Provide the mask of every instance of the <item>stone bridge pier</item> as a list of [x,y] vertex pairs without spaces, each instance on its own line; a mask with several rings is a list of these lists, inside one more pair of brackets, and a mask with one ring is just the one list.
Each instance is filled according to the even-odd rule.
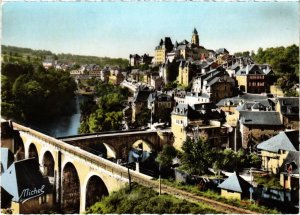
[[[45,135],[30,128],[20,125],[16,123],[12,123],[13,136],[9,139],[1,139],[2,145],[12,150],[16,160],[20,160],[28,158],[36,158],[40,165],[40,169],[43,174],[48,177],[53,188],[53,195],[51,199],[53,205],[58,205],[62,213],[82,213],[89,207],[106,195],[121,188],[129,181],[127,168],[88,152],[80,148],[49,136]],[[151,143],[157,141],[157,136],[146,135],[145,139]],[[152,178],[139,173],[133,173],[139,177],[148,179]],[[109,144],[115,142],[111,136],[104,140]],[[123,154],[121,148],[116,148],[119,154]],[[121,142],[122,138],[118,137],[116,140]],[[132,137],[127,140],[135,141],[136,140]],[[130,143],[122,141],[125,146]]]

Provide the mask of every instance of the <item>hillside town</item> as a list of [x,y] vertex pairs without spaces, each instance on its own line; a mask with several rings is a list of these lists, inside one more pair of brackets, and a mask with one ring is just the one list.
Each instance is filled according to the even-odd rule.
[[[276,78],[271,66],[267,64],[258,64],[249,56],[236,56],[232,54],[225,48],[214,50],[203,47],[197,29],[194,27],[190,40],[177,41],[173,42],[170,37],[163,37],[154,48],[154,57],[147,54],[129,54],[129,68],[107,67],[101,68],[96,64],[83,65],[78,69],[70,71],[70,75],[78,81],[93,78],[99,79],[103,82],[121,86],[130,90],[134,95],[128,99],[128,105],[124,110],[123,129],[137,128],[137,116],[148,110],[151,112],[151,117],[146,124],[139,126],[152,130],[160,130],[171,134],[173,141],[172,145],[181,152],[183,143],[189,139],[197,141],[204,132],[208,137],[208,143],[211,148],[238,150],[243,149],[248,154],[256,154],[262,162],[261,166],[253,171],[262,174],[272,174],[276,175],[282,189],[286,189],[293,193],[289,203],[298,201],[299,185],[299,97],[286,97],[280,87],[276,86]],[[244,185],[244,179],[240,177],[237,171],[219,186],[222,190],[221,195],[227,198],[234,197],[240,199],[244,196],[249,196],[249,189],[236,190],[231,184],[239,183]],[[58,63],[45,61],[43,64],[45,68],[63,66]],[[283,194],[278,194],[278,200],[286,198]],[[267,192],[264,187],[262,195],[272,195]],[[294,87],[299,93],[299,85]],[[256,185],[248,179],[251,186]],[[84,89],[89,91],[88,87]]]
[[[107,104],[111,98],[105,100],[97,95],[101,89],[94,83],[101,83],[101,86],[110,85],[128,91],[128,97],[117,97],[121,105],[121,115],[114,121],[114,115],[109,130],[96,130],[99,123],[92,121],[91,113],[88,119],[80,118],[91,124],[85,131],[96,129],[95,135],[102,135],[102,132],[156,132],[161,140],[158,150],[154,150],[144,141],[133,144],[129,154],[108,149],[108,142],[102,144],[108,151],[99,153],[91,142],[86,144],[86,149],[79,145],[75,146],[114,163],[132,170],[163,181],[168,184],[168,178],[173,178],[173,184],[190,185],[197,187],[201,191],[214,190],[222,200],[229,204],[226,199],[233,199],[246,204],[245,208],[249,209],[252,203],[277,210],[283,213],[294,213],[299,210],[299,96],[286,96],[285,92],[276,83],[277,79],[272,66],[266,63],[260,64],[250,57],[232,54],[224,47],[215,50],[202,46],[200,34],[195,27],[191,32],[186,32],[187,38],[179,42],[174,38],[163,36],[149,53],[154,52],[154,57],[147,53],[129,53],[127,67],[92,64],[80,64],[61,62],[51,57],[44,59],[42,65],[45,70],[65,71],[76,82],[76,94],[89,96],[95,104]],[[28,160],[13,162],[13,157],[25,158],[25,153],[13,152],[7,149],[14,135],[9,121],[2,120],[1,125],[1,164],[3,164],[3,179],[9,179],[7,172],[11,169],[22,169],[34,168],[33,172],[27,179],[39,177],[36,183],[42,184],[43,177],[38,170],[38,164]],[[39,197],[42,202],[54,201],[56,197],[47,191],[47,197]],[[197,155],[190,161],[189,168],[185,168],[189,151]],[[54,180],[55,175],[48,173],[54,170],[54,166],[49,167],[43,172]],[[14,205],[22,213],[28,212],[23,207]],[[29,157],[39,154],[36,149],[30,152]],[[299,84],[294,84],[293,89],[299,94]],[[74,146],[75,141],[60,139]],[[172,147],[176,153],[166,152],[168,147]],[[3,183],[3,190],[11,185]],[[47,210],[53,206],[47,203]],[[42,162],[50,163],[51,158]],[[31,199],[32,204],[40,204]],[[166,163],[163,158],[172,160]],[[59,183],[48,181],[47,186],[51,183]],[[15,176],[19,181],[21,176]],[[21,195],[19,199],[27,198]],[[15,198],[11,201],[19,202]]]

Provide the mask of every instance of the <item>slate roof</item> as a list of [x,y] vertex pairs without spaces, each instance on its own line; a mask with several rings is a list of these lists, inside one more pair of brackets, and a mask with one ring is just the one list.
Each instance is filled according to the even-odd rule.
[[288,132],[281,132],[275,136],[257,145],[257,149],[259,149],[272,152],[276,152],[276,154],[279,150],[292,151],[299,151],[299,131],[290,131]]
[[149,96],[151,92],[152,91],[146,90],[141,90],[139,91],[138,91],[133,100],[133,102],[147,102]]
[[247,102],[246,102],[236,107],[237,112],[238,111],[249,110],[250,111],[252,107],[255,103],[256,102],[249,101]]
[[217,103],[217,106],[223,106],[224,104],[224,102],[230,101],[230,102],[233,106],[237,105],[242,101],[261,101],[269,98],[265,95],[256,94],[244,93],[243,93],[243,94],[233,97],[229,98],[225,98],[221,100]]
[[299,115],[299,97],[285,97],[281,98],[278,98],[278,102],[280,103],[280,110],[283,115]]
[[192,109],[188,104],[181,104],[181,103],[177,105],[172,112],[172,114],[184,116],[188,116],[189,114],[190,111],[191,113]]
[[191,107],[195,110],[210,110],[215,109],[217,108],[215,104],[213,103],[199,103],[197,104],[193,104]]
[[2,122],[1,123],[1,137],[4,138],[12,138],[13,136],[13,130],[12,126],[9,121],[4,121]]
[[239,96],[233,97],[234,98],[240,98],[246,101],[252,101],[261,99],[265,99],[269,98],[265,95],[255,94],[245,93]]
[[274,111],[240,111],[240,120],[242,124],[247,125],[272,125],[277,126],[282,125],[279,113]]
[[158,50],[156,49],[161,49],[163,45],[164,46],[165,46],[168,52],[172,50],[173,49],[173,45],[170,37],[165,37],[163,41],[163,39],[160,40],[158,47],[157,45],[155,49]]
[[237,61],[236,63],[229,67],[229,69],[231,69],[237,71],[240,69],[240,65]]
[[220,49],[216,50],[216,53],[219,54],[229,53],[229,51],[227,49],[223,48],[218,48]]
[[155,92],[149,94],[148,101],[148,102],[152,102],[157,100],[158,101],[172,101],[172,96],[168,95],[164,93],[155,91]]
[[220,80],[220,77],[214,77],[212,80],[208,81],[209,82],[205,85],[210,86],[211,86],[216,83]]
[[11,204],[11,199],[12,201],[13,196],[11,195],[1,186],[1,208],[9,208]]
[[133,58],[139,58],[141,57],[137,54],[130,54],[130,56],[128,57]]
[[1,173],[5,172],[14,161],[14,156],[12,152],[7,148],[1,148]]
[[233,174],[229,176],[226,180],[221,183],[218,187],[219,188],[236,192],[243,193],[248,193],[251,186],[251,184],[250,184],[242,178],[235,172]]
[[248,65],[246,67],[242,68],[236,72],[236,75],[241,76],[241,75],[256,74],[261,74],[265,75],[264,74],[259,67],[255,64],[252,64]]
[[177,115],[186,116],[191,120],[203,119],[208,120],[214,119],[223,121],[224,119],[224,115],[220,112],[214,109],[217,107],[212,103],[198,103],[200,104],[195,104],[191,106],[187,104],[178,104],[174,109],[172,113],[173,114]]
[[287,172],[287,170],[286,165],[289,164],[293,163],[293,168],[291,172],[289,173],[294,174],[299,174],[299,158],[300,154],[299,151],[290,151],[287,156],[284,160],[281,167],[280,168],[280,172]]
[[39,165],[38,161],[34,158],[29,158],[31,159],[27,159],[14,162],[1,176],[2,181],[1,185],[9,194],[13,196],[12,201],[18,202],[22,202],[25,198],[22,194],[23,190],[29,189],[31,190],[35,189],[40,189],[44,185],[44,189],[45,193],[51,192],[50,185],[48,178],[44,178],[41,172],[40,173]]
[[270,110],[268,111],[274,110],[274,106],[275,104],[272,100],[268,99],[262,99],[258,100],[252,101],[247,101],[242,104],[242,105],[237,106],[236,110],[238,111],[249,110],[256,109],[266,111]]

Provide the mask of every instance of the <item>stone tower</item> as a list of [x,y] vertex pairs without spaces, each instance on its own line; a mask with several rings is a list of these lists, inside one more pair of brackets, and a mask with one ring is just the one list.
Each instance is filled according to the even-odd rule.
[[199,46],[199,36],[197,31],[196,28],[194,28],[191,40],[191,43],[196,45]]

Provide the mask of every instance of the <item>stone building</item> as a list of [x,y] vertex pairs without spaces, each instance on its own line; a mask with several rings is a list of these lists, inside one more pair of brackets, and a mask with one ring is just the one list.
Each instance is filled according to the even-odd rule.
[[136,117],[144,108],[148,108],[147,107],[148,98],[151,92],[150,90],[139,90],[134,96],[132,103],[132,122],[134,122],[136,121]]
[[192,61],[204,59],[208,57],[209,57],[210,52],[207,50],[202,46],[200,44],[199,36],[197,31],[194,27],[193,33],[192,31],[191,43],[186,40],[179,42],[176,41],[174,45],[172,43],[170,38],[165,36],[165,40],[161,39],[160,43],[159,44],[155,49],[155,64],[160,64],[164,63],[168,59],[171,63],[175,59],[179,59],[192,60]]
[[281,132],[275,136],[265,141],[264,141],[257,145],[257,149],[262,159],[262,168],[267,171],[274,173],[272,174],[277,174],[282,166],[290,151],[291,152],[299,152],[299,131],[291,131],[287,132]]
[[254,105],[255,103],[259,103],[265,106],[265,111],[268,109],[274,111],[275,109],[275,102],[273,98],[270,98],[266,95],[256,94],[244,93],[237,96],[228,98],[225,98],[219,101],[216,105],[226,113],[226,122],[232,126],[236,126],[237,122],[239,118],[239,111],[242,110],[247,110],[249,111],[253,109],[251,105]]
[[221,99],[233,96],[235,91],[235,82],[233,78],[229,77],[229,76],[225,70],[225,69],[219,67],[216,69],[214,69],[207,72],[202,72],[192,79],[192,92],[196,92],[203,94],[208,95],[209,99],[209,102],[213,102],[215,103],[219,101]]
[[129,62],[130,66],[138,66],[140,63],[140,59],[141,57],[137,54],[130,54],[129,57]]
[[181,61],[179,66],[179,70],[177,79],[178,83],[179,84],[183,86],[187,87],[192,79],[196,74],[198,72],[200,72],[196,66],[189,61]]
[[252,65],[248,65],[244,68],[242,68],[236,73],[236,77],[237,83],[239,87],[242,92],[251,93],[261,93],[268,92],[267,79],[267,77],[265,73],[260,69],[258,65],[254,64],[250,64]]
[[279,170],[280,172],[280,185],[285,189],[292,190],[296,190],[298,194],[298,201],[297,201],[299,204],[299,159],[300,155],[299,151],[289,151],[287,156],[284,160]]
[[299,130],[299,97],[283,97],[281,98],[277,98],[276,109],[277,112],[279,112],[281,121],[286,129]]
[[173,133],[174,137],[174,147],[180,150],[184,141],[186,141],[188,137],[192,139],[197,139],[202,131],[208,134],[208,141],[211,146],[223,147],[223,144],[227,144],[227,139],[226,128],[222,126],[222,123],[225,119],[225,117],[221,111],[220,113],[212,103],[204,103],[202,104],[195,104],[191,106],[187,104],[179,104],[176,106],[171,114],[171,129]]
[[166,37],[163,39],[161,39],[158,46],[156,46],[155,51],[155,64],[161,64],[165,62],[166,58],[168,52],[172,51],[172,50],[174,46],[172,42],[170,37]]
[[241,134],[241,144],[243,148],[248,148],[253,149],[254,146],[262,141],[267,139],[279,133],[279,131],[283,131],[284,127],[280,119],[279,113],[275,111],[239,111],[239,126]]
[[168,115],[170,116],[170,114],[175,104],[175,101],[173,97],[164,93],[155,91],[156,92],[151,93],[148,98],[148,109],[152,110],[153,112],[153,118],[160,120],[159,118]]
[[248,198],[249,196],[249,191],[250,187],[253,187],[251,185],[235,172],[231,175],[217,187],[220,188],[221,188],[221,196],[226,198],[229,199],[236,199],[241,200],[244,198]]

